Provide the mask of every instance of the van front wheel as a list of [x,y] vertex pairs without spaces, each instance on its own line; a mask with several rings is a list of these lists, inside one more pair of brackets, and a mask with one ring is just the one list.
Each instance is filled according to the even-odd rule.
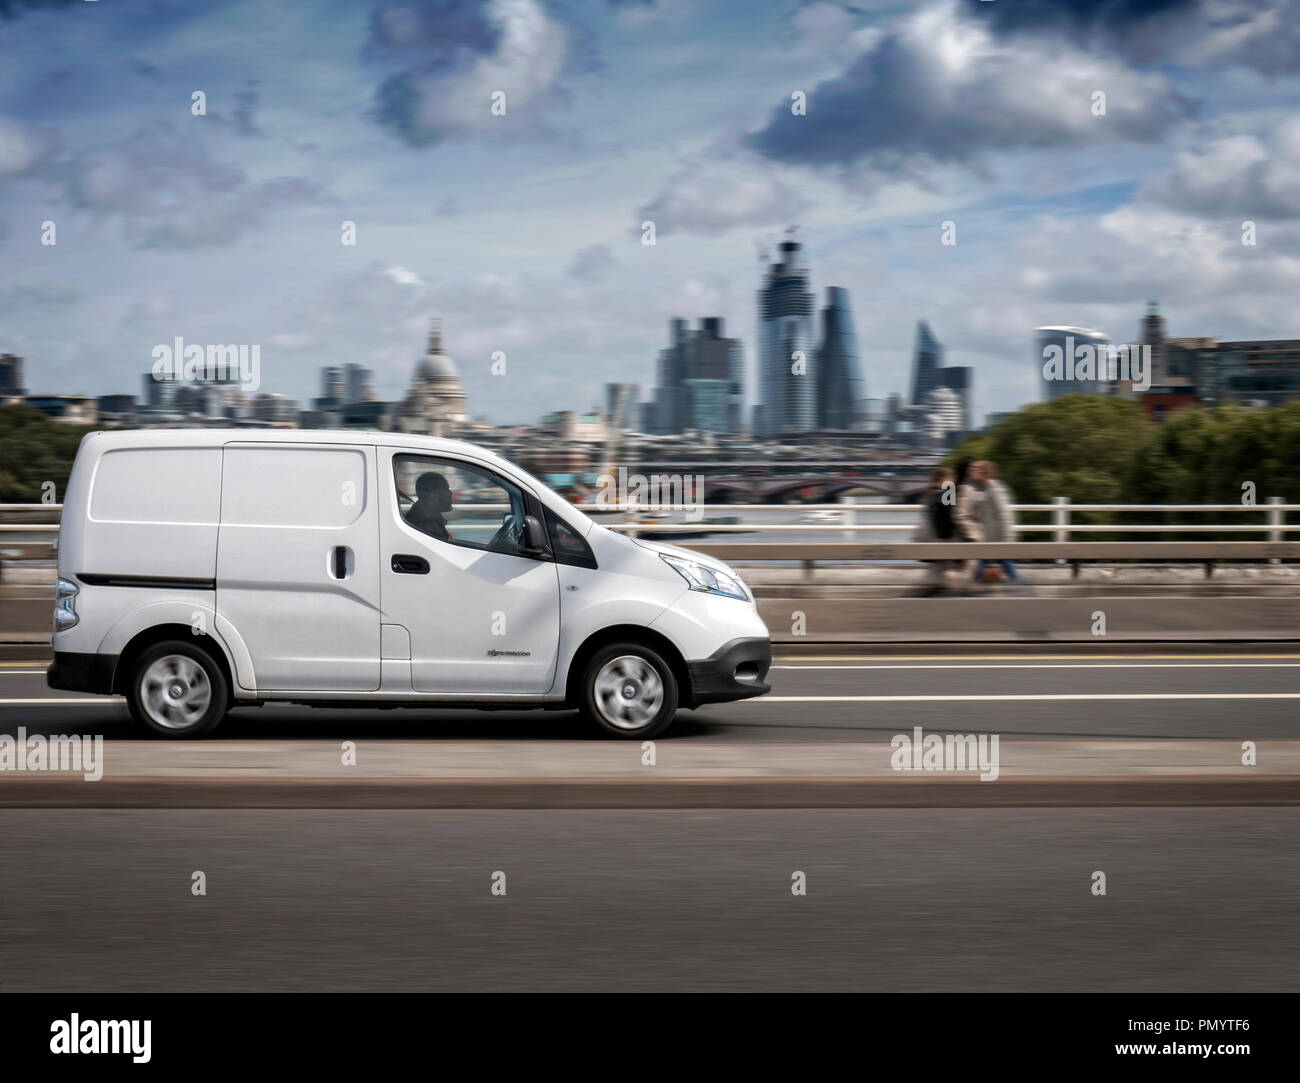
[[202,736],[212,731],[228,711],[229,691],[223,670],[214,657],[201,647],[181,641],[169,641],[147,648],[134,663],[127,691],[129,708],[135,721],[157,735],[170,738],[190,738]]
[[657,652],[638,644],[614,644],[600,649],[588,662],[584,675],[579,706],[585,716],[607,734],[627,738],[646,738],[656,736],[668,727],[676,713],[678,702],[677,683],[670,667]]

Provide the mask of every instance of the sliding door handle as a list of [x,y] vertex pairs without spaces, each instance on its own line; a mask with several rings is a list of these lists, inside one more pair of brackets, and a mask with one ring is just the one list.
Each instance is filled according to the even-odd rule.
[[391,567],[394,572],[408,574],[427,574],[430,570],[430,565],[426,559],[419,556],[403,554],[394,554],[391,559]]

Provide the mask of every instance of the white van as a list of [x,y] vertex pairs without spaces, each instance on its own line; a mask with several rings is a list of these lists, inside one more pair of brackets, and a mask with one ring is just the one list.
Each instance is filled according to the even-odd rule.
[[50,688],[126,696],[135,719],[157,735],[187,739],[211,732],[230,708],[279,701],[325,706],[576,707],[607,734],[642,739],[663,732],[680,708],[766,694],[771,642],[750,590],[726,565],[686,550],[631,539],[598,525],[543,484],[492,452],[461,442],[400,434],[347,431],[174,429],[91,433],[81,442],[63,504]]

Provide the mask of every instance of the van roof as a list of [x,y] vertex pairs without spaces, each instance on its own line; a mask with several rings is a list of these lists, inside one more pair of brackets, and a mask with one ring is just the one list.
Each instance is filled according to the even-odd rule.
[[500,459],[500,455],[490,449],[464,441],[413,434],[353,429],[263,429],[195,427],[96,431],[87,434],[85,440],[94,442],[99,450],[127,447],[215,447],[234,442],[262,444],[281,443],[306,444],[370,444],[419,448],[434,452],[460,452]]

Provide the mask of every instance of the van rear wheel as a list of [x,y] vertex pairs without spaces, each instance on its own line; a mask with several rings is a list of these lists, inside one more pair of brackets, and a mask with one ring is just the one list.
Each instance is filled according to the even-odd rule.
[[146,649],[134,662],[127,689],[127,698],[132,717],[141,725],[156,735],[175,739],[194,738],[210,733],[227,713],[229,702],[229,690],[223,668],[209,651],[194,644],[177,640],[160,643]]
[[649,738],[663,732],[674,718],[678,704],[677,683],[670,666],[656,651],[638,644],[622,643],[603,647],[588,661],[583,677],[579,705],[584,716],[606,734],[626,738]]

